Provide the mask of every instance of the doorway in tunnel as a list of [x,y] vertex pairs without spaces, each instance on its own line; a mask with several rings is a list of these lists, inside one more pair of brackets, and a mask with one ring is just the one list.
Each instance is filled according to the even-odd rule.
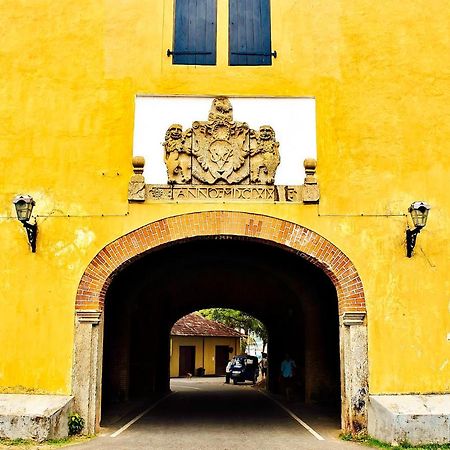
[[[297,394],[299,399],[307,404],[326,403],[340,407],[341,392],[338,299],[334,285],[323,271],[293,251],[257,239],[222,236],[207,238],[190,239],[157,248],[144,254],[117,273],[108,288],[105,299],[102,387],[102,411],[120,403],[170,390],[170,331],[176,321],[191,312],[206,308],[222,307],[244,311],[260,320],[267,328],[270,360],[268,374],[268,389],[275,393],[281,392],[278,381],[281,362],[285,353],[289,353],[297,363]],[[187,351],[185,358],[192,366],[192,351]]]

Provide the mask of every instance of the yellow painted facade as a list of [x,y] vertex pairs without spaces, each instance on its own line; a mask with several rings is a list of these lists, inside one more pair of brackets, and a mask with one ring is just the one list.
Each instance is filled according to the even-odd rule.
[[[450,348],[449,261],[448,240],[450,192],[448,185],[450,126],[449,70],[450,36],[445,0],[373,3],[367,0],[347,1],[320,1],[272,0],[272,45],[279,55],[270,67],[228,67],[227,62],[227,0],[218,0],[218,64],[206,67],[174,66],[165,54],[172,41],[172,0],[34,1],[7,0],[0,7],[1,50],[0,163],[0,392],[71,393],[75,295],[81,277],[89,262],[106,244],[141,225],[169,216],[204,210],[235,210],[265,214],[301,224],[327,238],[352,260],[363,282],[367,304],[369,343],[369,384],[371,393],[450,392]],[[321,192],[320,205],[235,203],[215,204],[185,203],[127,204],[127,187],[132,171],[131,163],[135,96],[140,93],[160,95],[311,96],[316,98],[317,114],[318,176]],[[432,204],[428,225],[420,235],[412,259],[406,258],[404,244],[408,205],[419,199]],[[39,230],[36,254],[29,252],[24,230],[15,217],[11,201],[16,194],[33,195]]]
[[175,377],[182,376],[179,372],[179,357],[180,353],[179,348],[181,346],[195,346],[195,368],[205,368],[205,375],[215,375],[215,351],[216,345],[221,346],[228,346],[233,349],[233,352],[229,354],[230,358],[239,353],[239,338],[213,337],[178,336],[177,336],[171,336],[170,369],[170,376]]

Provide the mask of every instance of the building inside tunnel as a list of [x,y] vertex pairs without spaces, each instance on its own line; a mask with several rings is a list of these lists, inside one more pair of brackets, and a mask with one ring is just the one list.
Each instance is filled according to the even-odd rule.
[[[170,377],[184,377],[191,378],[195,376],[225,376],[228,364],[233,356],[241,353],[241,345],[246,346],[248,336],[242,334],[243,328],[231,327],[219,321],[209,319],[205,316],[210,312],[226,311],[241,315],[243,313],[233,310],[226,310],[217,308],[193,312],[179,319],[173,326],[170,332]],[[246,315],[242,317],[251,317]]]
[[215,307],[231,308],[246,312],[261,321],[267,327],[269,360],[268,389],[273,392],[279,392],[278,380],[281,361],[287,351],[297,364],[297,398],[306,403],[330,403],[340,407],[340,367],[338,305],[335,287],[324,272],[292,251],[258,240],[221,236],[181,241],[154,249],[128,265],[115,276],[106,293],[103,350],[102,394],[102,409],[106,410],[116,403],[144,397],[157,392],[167,392],[170,388],[170,330],[178,319],[196,310]]

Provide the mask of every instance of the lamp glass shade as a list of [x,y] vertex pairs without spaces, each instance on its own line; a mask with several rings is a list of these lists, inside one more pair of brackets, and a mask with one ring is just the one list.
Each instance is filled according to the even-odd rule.
[[28,222],[31,217],[32,211],[35,204],[34,200],[29,196],[17,196],[13,202],[15,207],[18,220],[22,222]]
[[426,224],[428,216],[429,211],[431,207],[427,204],[423,202],[414,202],[409,209],[413,223],[416,228],[423,228]]

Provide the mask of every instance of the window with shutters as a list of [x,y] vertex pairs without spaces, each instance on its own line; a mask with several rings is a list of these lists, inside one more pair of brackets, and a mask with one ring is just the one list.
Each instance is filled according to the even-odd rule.
[[276,57],[276,53],[272,54],[271,47],[271,30],[270,7],[270,0],[229,0],[229,64],[233,66],[241,66],[272,65],[272,56]]
[[198,65],[216,65],[216,30],[217,0],[175,0],[175,23],[173,51],[171,52],[173,64]]
[[[173,49],[167,51],[168,56],[172,56],[172,64],[189,65],[216,65],[217,19],[217,0],[174,0],[175,11]],[[271,31],[270,0],[229,0],[229,65],[236,66],[255,66],[272,64],[272,57],[276,57],[276,52],[271,51]]]

